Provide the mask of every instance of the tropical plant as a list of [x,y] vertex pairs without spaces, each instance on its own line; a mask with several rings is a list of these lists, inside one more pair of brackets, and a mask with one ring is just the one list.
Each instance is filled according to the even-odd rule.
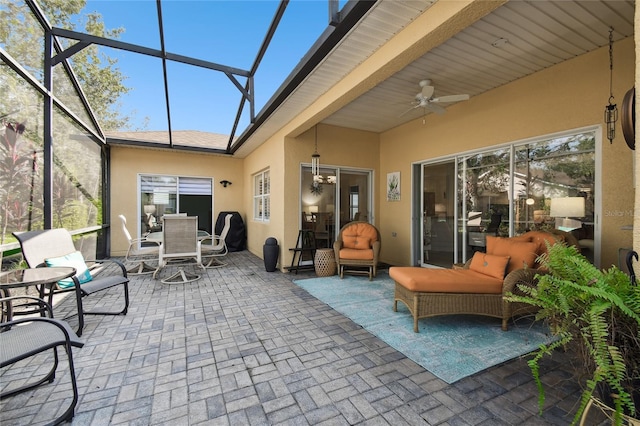
[[593,265],[572,246],[554,244],[539,260],[546,272],[537,275],[538,287],[521,287],[523,295],[508,295],[506,299],[516,302],[522,302],[538,307],[537,319],[547,321],[551,331],[557,338],[553,343],[542,345],[528,362],[539,391],[539,402],[541,411],[544,403],[544,390],[540,377],[539,362],[558,348],[569,348],[578,354],[589,378],[586,380],[578,409],[573,420],[574,424],[579,420],[597,389],[602,389],[603,385],[611,390],[615,424],[622,424],[623,414],[633,416],[637,413],[633,400],[634,394],[640,391],[631,385],[640,379],[640,288],[632,282],[629,276],[616,267],[601,271]]
[[4,244],[4,238],[8,225],[19,220],[27,214],[28,204],[28,198],[22,196],[29,191],[29,176],[32,170],[28,147],[21,143],[20,135],[26,130],[23,123],[7,123],[0,131],[0,169],[2,177],[0,181],[2,184],[0,188],[0,204],[2,215],[0,222],[2,227],[0,234],[0,244]]

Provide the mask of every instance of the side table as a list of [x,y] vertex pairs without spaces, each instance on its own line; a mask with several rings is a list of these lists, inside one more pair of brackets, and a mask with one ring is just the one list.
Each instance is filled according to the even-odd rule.
[[323,277],[335,275],[336,271],[336,266],[334,250],[329,248],[324,248],[320,249],[316,249],[314,262],[315,266],[315,271],[317,276]]
[[[37,286],[39,290],[40,298],[44,296],[44,286],[53,285],[58,281],[72,276],[76,273],[76,269],[72,267],[44,267],[40,268],[18,269],[0,273],[0,297],[10,297],[10,289],[19,288],[25,288],[31,286]],[[33,304],[29,303],[18,304],[14,306],[8,301],[5,306],[1,306],[3,321],[11,320],[14,313],[13,308],[18,307],[31,308]],[[22,315],[41,312],[40,308],[27,311],[16,313]],[[51,304],[52,300],[52,293],[49,292],[50,297],[48,303]]]

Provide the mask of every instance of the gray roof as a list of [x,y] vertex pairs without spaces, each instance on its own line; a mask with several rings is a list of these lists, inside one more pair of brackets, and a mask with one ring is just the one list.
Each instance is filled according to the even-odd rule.
[[[226,150],[229,140],[229,135],[215,133],[211,133],[194,130],[181,130],[177,131],[173,131],[173,142],[174,146],[183,146],[187,147]],[[169,133],[166,131],[117,131],[115,132],[107,132],[106,136],[109,142],[115,144],[121,144],[134,145],[138,142],[144,142],[146,146],[150,144],[165,145],[169,148]]]

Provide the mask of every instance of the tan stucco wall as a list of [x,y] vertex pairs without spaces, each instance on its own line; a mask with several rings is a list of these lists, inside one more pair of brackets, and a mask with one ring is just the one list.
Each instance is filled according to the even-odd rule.
[[[194,153],[112,146],[111,151],[111,227],[111,256],[123,256],[126,252],[128,245],[120,227],[118,216],[122,213],[126,217],[129,231],[135,236],[139,227],[138,192],[138,174],[158,174],[178,176],[213,178],[213,226],[220,211],[238,211],[246,222],[246,214],[243,203],[244,185],[242,169],[243,165],[242,160],[212,154]],[[233,184],[225,188],[218,182],[225,179]]]
[[[295,247],[297,235],[300,225],[300,169],[302,164],[309,164],[314,150],[314,129],[310,129],[297,138],[285,138],[280,132],[247,157],[244,165],[246,185],[245,192],[245,211],[252,212],[253,183],[252,176],[261,170],[269,169],[271,181],[271,219],[267,222],[258,222],[253,220],[252,216],[247,217],[248,237],[248,250],[262,258],[263,243],[269,237],[275,237],[280,247],[279,268],[282,269],[290,264],[292,255],[288,248]],[[378,149],[378,135],[375,133],[323,125],[318,125],[318,150],[321,155],[321,164],[329,166],[348,166],[354,168],[375,170],[379,164]],[[377,210],[374,204],[374,212]]]
[[[428,114],[424,124],[422,117],[412,122],[381,134],[380,159],[380,176],[385,176],[388,172],[401,171],[402,198],[400,202],[383,201],[385,187],[378,185],[378,195],[381,200],[379,224],[383,238],[396,231],[397,238],[386,238],[383,260],[393,264],[409,264],[411,260],[410,248],[411,234],[411,163],[427,160],[462,152],[588,126],[603,125],[603,113],[609,97],[609,60],[607,47],[519,80],[450,107],[445,115]],[[619,247],[631,247],[632,233],[619,228],[632,222],[632,218],[624,216],[634,208],[634,194],[632,176],[632,153],[625,144],[618,122],[617,137],[611,146],[603,134],[602,155],[603,188],[599,194],[602,198],[602,266],[617,264],[617,251]],[[614,45],[614,95],[619,104],[627,90],[633,85],[635,61],[633,39],[628,39]]]
[[[377,169],[379,162],[379,139],[376,133],[319,124],[318,129],[318,150],[321,166],[338,167],[348,167],[358,169],[373,170]],[[287,159],[286,166],[290,184],[286,185],[286,191],[291,195],[288,199],[286,215],[286,223],[296,225],[287,227],[286,234],[284,239],[285,247],[284,257],[286,266],[290,264],[291,256],[287,249],[295,245],[301,219],[300,200],[301,195],[308,196],[308,188],[300,188],[300,168],[302,164],[310,165],[312,155],[314,151],[314,128],[295,138],[288,138],[286,144]],[[373,210],[374,222],[377,214],[377,200],[374,196]]]
[[[281,243],[285,225],[284,218],[286,192],[282,189],[285,176],[283,153],[283,139],[278,135],[271,138],[248,156],[244,161],[243,173],[246,184],[243,198],[244,208],[247,213],[246,221],[247,229],[247,249],[261,258],[264,243],[267,238],[274,237]],[[270,199],[270,220],[266,222],[258,222],[253,219],[253,193],[254,189],[253,176],[257,173],[269,169],[271,186]]]

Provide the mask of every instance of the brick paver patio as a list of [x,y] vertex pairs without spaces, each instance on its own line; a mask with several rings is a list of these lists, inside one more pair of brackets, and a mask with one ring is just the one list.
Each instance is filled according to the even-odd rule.
[[[331,425],[569,425],[580,391],[569,371],[570,357],[562,352],[544,364],[543,379],[547,387],[546,409],[541,417],[537,411],[538,393],[525,360],[519,358],[449,385],[292,283],[291,279],[313,277],[313,273],[288,274],[266,272],[262,260],[246,251],[228,254],[226,267],[208,270],[198,282],[182,285],[164,285],[148,276],[131,276],[131,306],[127,316],[91,316],[86,319],[83,348],[73,350],[80,395],[72,425]],[[0,422],[1,426],[41,424],[67,405],[71,392],[64,354],[55,383],[0,401]],[[41,355],[26,363],[2,370],[0,387],[37,372],[38,366],[50,362],[50,356]],[[74,308],[73,300],[68,298],[54,308],[57,318]],[[107,293],[97,304],[117,303],[117,291]]]

